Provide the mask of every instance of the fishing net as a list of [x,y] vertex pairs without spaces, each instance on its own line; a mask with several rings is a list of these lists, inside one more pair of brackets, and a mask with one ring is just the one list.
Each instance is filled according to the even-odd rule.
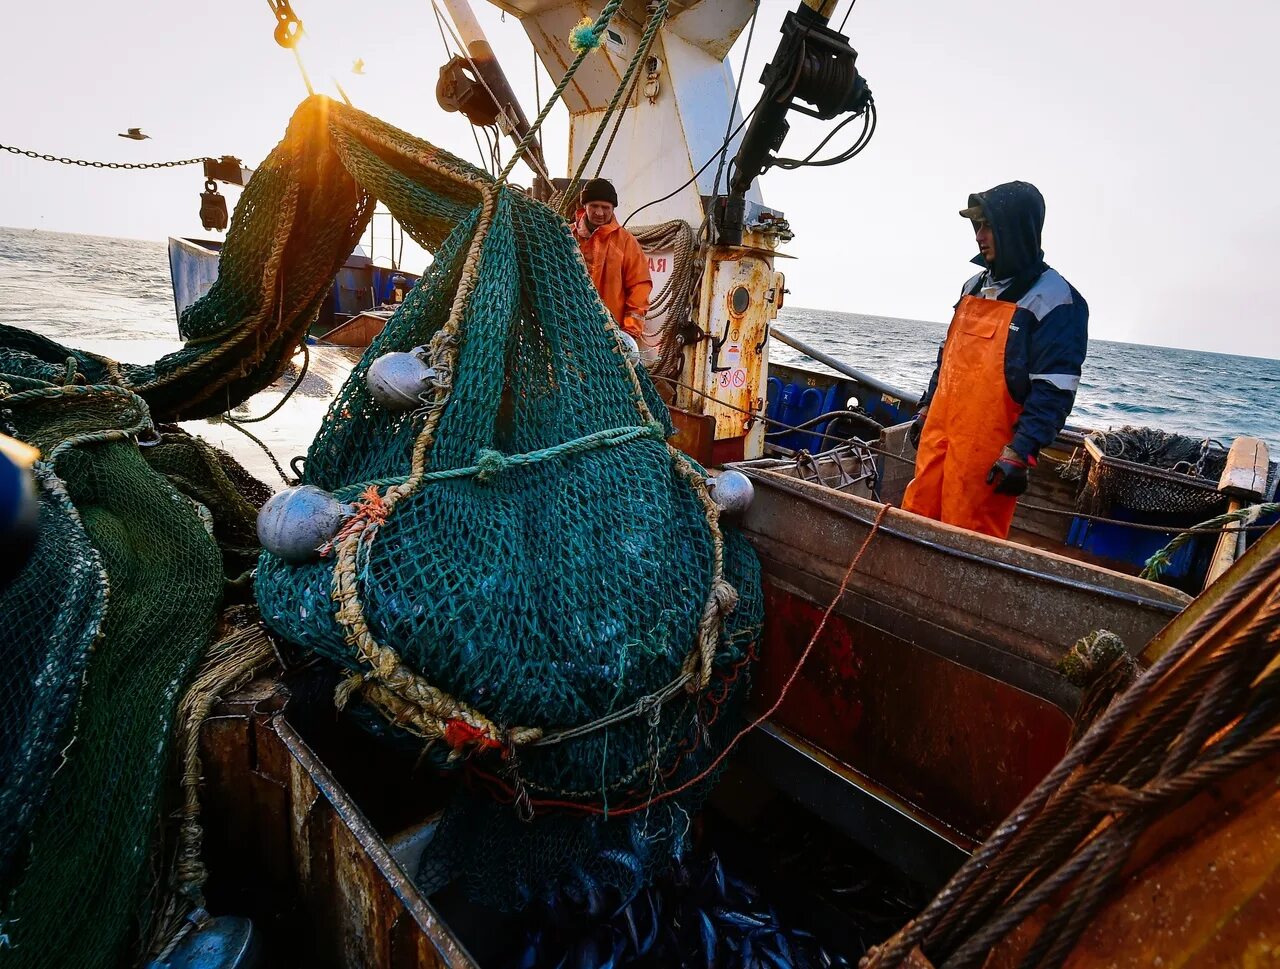
[[[58,386],[20,374],[0,374],[5,431],[40,447],[41,533],[35,557],[0,599],[6,684],[1,695],[7,768],[0,787],[6,867],[0,913],[8,966],[113,966],[149,885],[148,851],[159,813],[174,707],[189,672],[210,638],[223,586],[222,560],[200,510],[151,467],[136,440],[155,434],[146,406],[135,394],[116,386]],[[6,392],[22,382],[31,389]]]
[[1084,483],[1078,502],[1080,509],[1090,514],[1109,514],[1113,509],[1123,508],[1141,512],[1200,515],[1206,517],[1224,509],[1227,501],[1217,490],[1217,484],[1226,460],[1226,450],[1217,442],[1206,439],[1200,440],[1151,428],[1124,427],[1117,430],[1089,434],[1085,451]]
[[[514,909],[569,882],[595,882],[629,895],[671,860],[714,774],[709,770],[735,724],[762,609],[757,562],[741,537],[721,528],[700,468],[665,442],[671,425],[647,375],[627,361],[616,327],[595,294],[567,225],[549,209],[436,149],[350,109],[324,102],[334,150],[365,191],[379,199],[437,258],[342,388],[306,458],[305,480],[357,505],[357,512],[320,562],[294,566],[264,553],[255,584],[264,620],[279,634],[335,660],[350,672],[336,699],[369,704],[464,767],[468,783],[446,812],[422,864],[421,882],[428,891],[458,877],[476,902]],[[370,398],[364,376],[377,356],[418,347],[434,370],[434,384],[416,411],[390,411]]]

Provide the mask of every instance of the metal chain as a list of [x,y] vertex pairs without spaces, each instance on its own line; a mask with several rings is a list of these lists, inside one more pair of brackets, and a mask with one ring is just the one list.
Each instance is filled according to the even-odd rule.
[[215,160],[209,157],[202,157],[160,162],[122,163],[84,160],[51,155],[0,144],[0,148],[13,154],[20,155],[35,159],[75,166],[103,169],[130,170],[147,170],[172,168],[200,164]]

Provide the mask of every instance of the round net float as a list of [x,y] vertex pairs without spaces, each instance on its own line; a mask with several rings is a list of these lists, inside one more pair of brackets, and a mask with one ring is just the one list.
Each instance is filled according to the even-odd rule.
[[366,374],[366,383],[371,396],[380,404],[390,410],[406,410],[420,406],[422,402],[422,395],[428,392],[436,375],[436,370],[430,366],[415,352],[390,352],[375,359],[370,365]]
[[744,514],[750,506],[754,496],[754,489],[751,481],[744,473],[734,470],[728,470],[708,480],[708,487],[714,500],[722,514],[731,516]]
[[322,489],[309,485],[302,485],[282,490],[264,504],[257,518],[257,534],[264,547],[271,553],[288,562],[297,564],[317,559],[320,547],[336,536],[350,512],[350,508]]

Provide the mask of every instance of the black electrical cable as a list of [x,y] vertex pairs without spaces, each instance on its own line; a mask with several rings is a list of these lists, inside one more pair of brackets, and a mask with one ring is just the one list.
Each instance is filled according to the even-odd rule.
[[[743,56],[734,90],[735,104],[745,73],[753,38],[761,0],[755,0],[753,10],[749,24],[748,33]],[[713,183],[711,195],[715,197],[718,193],[721,175],[724,171],[728,148],[733,136],[729,131],[732,124],[733,112],[731,108],[729,120],[726,125],[726,132],[725,141],[720,150],[720,162]],[[731,171],[726,176],[731,180],[732,176]],[[731,162],[730,169],[733,167]]]
[[653,205],[658,204],[673,197],[695,181],[716,159],[755,113],[756,108],[754,107],[731,133],[725,141],[691,177],[671,192],[664,196],[646,203],[632,212],[623,223],[624,227],[641,211]]
[[805,159],[777,158],[772,164],[785,170],[794,170],[805,167],[827,167],[844,163],[854,157],[866,148],[875,132],[877,124],[877,113],[873,102],[868,104],[864,116],[865,120],[863,130],[851,146],[839,154],[831,157],[814,161],[813,157],[829,139],[855,116],[851,116],[839,125]]

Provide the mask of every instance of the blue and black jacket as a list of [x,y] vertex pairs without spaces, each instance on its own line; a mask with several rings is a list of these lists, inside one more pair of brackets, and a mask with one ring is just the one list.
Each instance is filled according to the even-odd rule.
[[[1088,305],[1078,291],[1044,262],[1040,241],[1046,207],[1038,190],[1027,182],[1012,182],[969,197],[969,206],[980,206],[995,236],[996,262],[989,268],[981,254],[971,261],[987,268],[966,282],[961,295],[978,295],[983,286],[1006,282],[996,299],[1018,304],[1010,324],[1004,363],[1004,376],[1009,394],[1022,408],[1010,445],[1021,457],[1031,457],[1053,442],[1065,424],[1073,405],[1087,351]],[[920,405],[927,405],[935,393],[945,344]]]

